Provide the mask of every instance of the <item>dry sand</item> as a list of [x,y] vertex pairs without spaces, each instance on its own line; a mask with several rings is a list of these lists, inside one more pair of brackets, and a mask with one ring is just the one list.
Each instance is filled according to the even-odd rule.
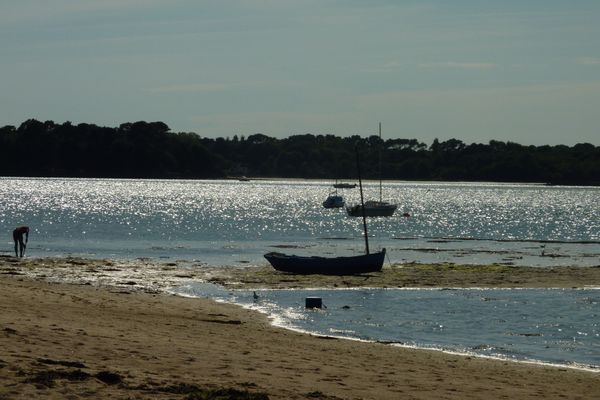
[[[40,398],[63,399],[99,398],[124,399],[201,399],[220,390],[231,398],[310,399],[516,399],[539,398],[594,399],[600,394],[600,373],[452,355],[431,351],[405,349],[386,345],[316,337],[272,327],[264,316],[232,305],[219,304],[207,299],[189,299],[152,292],[152,288],[138,286],[129,281],[103,286],[44,282],[53,276],[47,273],[19,275],[40,267],[45,260],[14,262],[4,258],[0,264],[0,399]],[[113,263],[70,260],[68,270],[89,269],[94,276],[105,275],[108,269],[121,271],[126,268]],[[157,268],[174,280],[185,278],[165,266]],[[190,277],[197,271],[190,269]]]

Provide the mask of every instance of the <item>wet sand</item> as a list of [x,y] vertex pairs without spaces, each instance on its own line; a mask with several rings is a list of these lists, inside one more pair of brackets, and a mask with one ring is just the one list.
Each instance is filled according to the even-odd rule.
[[361,287],[390,288],[413,287],[430,288],[434,287],[461,288],[479,287],[484,288],[573,288],[600,287],[600,266],[590,267],[521,267],[496,264],[485,265],[437,264],[422,264],[414,263],[386,265],[381,272],[347,276],[299,275],[278,272],[268,265],[254,266],[217,267],[183,261],[162,263],[146,259],[123,261],[100,259],[66,258],[35,258],[19,260],[13,257],[0,256],[0,274],[22,275],[34,278],[61,282],[84,283],[114,286],[128,286],[149,291],[160,291],[166,288],[200,280],[219,284],[229,288],[249,289],[280,288],[342,288]]
[[267,266],[238,268],[208,268],[203,273],[206,280],[232,288],[236,287],[248,289],[259,288],[345,288],[358,287],[391,288],[413,287],[420,288],[442,287],[449,288],[570,288],[600,287],[600,267],[520,267],[500,265],[417,264],[410,263],[383,267],[382,272],[348,276],[298,275],[278,272]]
[[[264,316],[235,306],[204,299],[190,299],[163,294],[160,289],[204,274],[205,266],[150,265],[144,261],[123,264],[108,260],[48,259],[18,261],[8,258],[0,258],[0,399],[38,398],[57,399],[99,398],[186,399],[202,398],[201,393],[224,391],[230,398],[311,399],[390,399],[409,398],[424,399],[555,398],[578,399],[594,398],[600,391],[600,373],[451,355],[433,351],[405,349],[387,345],[317,337],[272,327]],[[285,276],[280,284],[298,285]],[[593,282],[573,282],[569,286],[585,286]],[[64,282],[69,275],[75,275],[70,284]],[[214,280],[217,269],[208,268]]]

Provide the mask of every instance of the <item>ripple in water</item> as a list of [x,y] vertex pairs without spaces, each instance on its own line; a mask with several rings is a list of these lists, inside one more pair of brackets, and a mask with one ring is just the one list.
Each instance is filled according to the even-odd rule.
[[[0,223],[6,233],[19,224],[29,224],[33,230],[29,255],[78,254],[90,256],[197,258],[207,254],[207,263],[235,263],[240,257],[255,263],[263,263],[262,254],[276,244],[298,245],[321,253],[339,255],[355,254],[362,251],[362,227],[359,219],[346,216],[343,210],[326,210],[320,204],[331,190],[331,182],[229,181],[70,179],[28,179],[0,178],[0,196],[3,206]],[[372,247],[386,247],[393,262],[413,261],[430,262],[502,262],[520,265],[597,265],[600,239],[600,188],[464,183],[396,183],[385,183],[384,198],[400,205],[397,214],[390,218],[376,218],[368,220]],[[340,190],[349,204],[359,202],[358,189]],[[365,199],[378,197],[378,184],[370,182],[365,185]],[[232,243],[244,244],[242,253],[217,252]],[[156,247],[189,249],[189,251],[155,252]],[[502,254],[512,253],[513,259],[506,259]],[[410,213],[410,218],[401,217],[404,212]],[[443,239],[433,244],[431,238]],[[546,246],[540,241],[551,241]]]

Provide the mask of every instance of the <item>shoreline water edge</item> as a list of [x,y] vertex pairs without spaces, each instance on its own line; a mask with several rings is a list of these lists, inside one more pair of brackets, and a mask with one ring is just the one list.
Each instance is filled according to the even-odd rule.
[[[423,288],[439,287],[434,282],[450,287],[474,287],[475,280],[487,287],[600,287],[600,267],[577,267],[563,273],[546,268],[523,268],[500,266],[402,265],[385,268],[381,276],[358,276],[336,277],[318,276],[306,277],[275,273],[264,267],[256,266],[224,268],[148,260],[96,260],[77,258],[18,259],[4,256],[0,258],[0,283],[7,297],[2,303],[5,356],[0,356],[0,374],[7,384],[0,392],[0,398],[11,398],[28,394],[38,398],[64,398],[65,394],[87,393],[100,399],[126,394],[146,398],[194,398],[189,390],[231,390],[232,398],[313,398],[332,399],[355,398],[390,399],[405,395],[416,398],[493,398],[508,395],[520,398],[549,397],[577,398],[600,390],[600,375],[597,370],[540,364],[518,363],[469,355],[393,346],[387,344],[340,340],[332,335],[318,336],[295,333],[285,328],[282,332],[264,317],[257,318],[256,312],[207,299],[168,295],[172,289],[194,282],[211,282],[229,290],[310,288],[417,287],[418,280],[427,284]],[[75,379],[74,370],[85,374]],[[235,393],[246,395],[259,397],[236,397]],[[12,343],[13,338],[19,338],[23,343]],[[111,375],[119,384],[109,383]],[[282,354],[282,346],[292,353]],[[188,396],[172,397],[174,392]],[[219,356],[206,354],[216,350]]]
[[[0,274],[19,276],[58,283],[80,284],[113,288],[125,287],[132,290],[153,293],[167,293],[192,297],[205,297],[213,300],[227,302],[266,314],[276,326],[321,336],[329,336],[347,339],[361,339],[350,335],[323,334],[283,322],[272,310],[258,305],[256,291],[263,293],[281,290],[296,291],[309,291],[398,289],[411,290],[479,290],[519,289],[600,290],[600,267],[520,267],[496,265],[414,264],[416,263],[388,265],[379,273],[343,276],[282,274],[267,266],[226,267],[184,262],[164,262],[148,259],[125,260],[89,259],[75,257],[55,258],[35,258],[17,259],[12,257],[0,256]],[[383,340],[379,342],[414,348],[433,349],[457,353],[447,348],[431,346],[421,347],[398,341]],[[600,366],[574,363],[567,364],[554,364],[561,367],[576,368],[600,372]],[[555,365],[550,362],[524,359],[513,359],[513,361],[536,362]],[[458,352],[466,356],[488,357],[474,352]],[[248,301],[248,293],[253,292],[255,297],[253,302]],[[508,359],[497,356],[489,356],[489,358]]]
[[[448,348],[437,345],[431,345],[427,346],[396,341],[372,339],[365,339],[353,336],[342,335],[348,332],[355,333],[354,331],[339,329],[340,330],[332,329],[327,333],[320,333],[309,329],[292,326],[289,321],[285,320],[278,314],[274,314],[267,308],[248,303],[243,303],[223,297],[217,298],[201,294],[189,295],[179,290],[167,291],[172,294],[187,297],[192,299],[201,297],[210,299],[218,302],[235,305],[251,311],[260,313],[266,316],[274,327],[280,328],[325,339],[336,339],[377,344],[381,344],[408,349],[428,351],[434,351],[464,357],[472,357],[492,360],[500,362],[510,362],[543,366],[561,369],[565,368],[584,371],[594,373],[600,373],[600,365],[595,365],[578,362],[571,362],[565,363],[544,361],[533,358],[514,358],[498,354],[494,355],[486,355],[468,349],[452,350]],[[406,290],[435,290],[439,289],[444,290],[444,288],[406,288]],[[531,334],[527,333],[522,336],[539,336],[536,334]],[[519,290],[519,288],[512,288],[504,290]],[[311,310],[311,312],[319,312],[322,310]],[[466,288],[469,289],[479,289],[477,288]]]

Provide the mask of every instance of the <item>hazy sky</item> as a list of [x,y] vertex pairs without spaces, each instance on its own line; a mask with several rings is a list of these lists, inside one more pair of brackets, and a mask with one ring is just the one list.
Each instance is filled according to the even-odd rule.
[[0,125],[18,125],[26,119],[83,122],[112,127],[140,120],[165,122],[174,132],[191,131],[210,138],[259,133],[277,137],[308,133],[346,136],[376,134],[378,121],[382,121],[384,138],[414,138],[429,144],[434,138],[486,143],[492,139],[529,144],[574,144],[586,141],[600,146],[600,0],[213,0],[1,0],[0,9]]

